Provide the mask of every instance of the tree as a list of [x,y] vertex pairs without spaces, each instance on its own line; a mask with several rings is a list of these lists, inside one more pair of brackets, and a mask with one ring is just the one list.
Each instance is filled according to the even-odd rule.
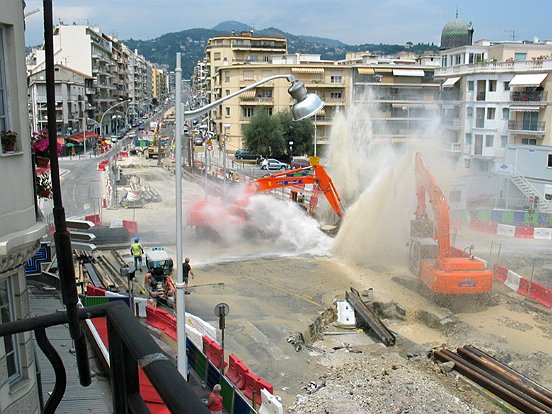
[[243,126],[243,134],[245,146],[250,150],[256,153],[264,155],[279,154],[284,153],[286,148],[286,144],[282,127],[276,118],[269,115],[267,111],[263,108],[259,108],[251,119],[249,123]]
[[313,145],[314,127],[312,122],[310,119],[306,119],[299,121],[294,121],[290,111],[284,111],[277,113],[276,117],[284,132],[284,137],[286,148],[288,153],[289,149],[288,145],[291,140],[293,143],[293,153],[288,155],[300,155],[311,154],[313,151]]
[[[244,125],[243,132],[245,145],[250,150],[259,154],[266,155],[280,155],[287,154],[287,156],[309,154],[313,152],[313,143],[314,127],[311,120],[294,121],[290,111],[283,111],[278,113],[274,116],[270,116],[264,108],[260,108],[251,119],[249,124]],[[289,142],[293,141],[293,154],[289,154]]]

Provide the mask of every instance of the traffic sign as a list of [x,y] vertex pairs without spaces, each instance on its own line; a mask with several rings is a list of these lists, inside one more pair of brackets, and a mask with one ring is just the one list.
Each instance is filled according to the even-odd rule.
[[216,305],[214,311],[215,316],[220,317],[227,316],[229,313],[229,308],[228,304],[224,303],[220,303]]
[[213,146],[212,145],[208,145],[207,147],[208,151],[212,151],[213,150]]
[[93,222],[86,220],[81,220],[75,219],[73,220],[66,220],[66,227],[73,229],[89,229],[96,226]]

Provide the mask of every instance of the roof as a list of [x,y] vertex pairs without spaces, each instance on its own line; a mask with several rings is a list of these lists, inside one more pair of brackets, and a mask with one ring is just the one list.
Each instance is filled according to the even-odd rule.
[[[108,376],[92,375],[92,384],[85,389],[80,385],[71,336],[66,325],[49,326],[46,331],[51,343],[57,351],[62,360],[66,370],[67,378],[67,385],[65,393],[56,411],[69,414],[80,414],[84,412],[91,412],[101,414],[113,413],[111,389]],[[43,315],[53,312],[58,309],[64,309],[64,304],[60,301],[60,291],[47,291],[35,285],[29,284],[29,303],[32,315],[38,314]],[[36,345],[36,355],[41,373],[44,401],[47,401],[55,383],[55,375],[51,364]],[[92,373],[100,371],[95,358],[89,355]]]
[[443,27],[441,37],[441,49],[448,49],[472,44],[473,30],[471,25],[458,19],[453,19],[455,20],[450,21]]

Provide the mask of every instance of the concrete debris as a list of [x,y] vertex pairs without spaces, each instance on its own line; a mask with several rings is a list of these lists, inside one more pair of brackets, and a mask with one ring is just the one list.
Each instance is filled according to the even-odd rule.
[[455,362],[453,361],[448,361],[441,364],[440,363],[440,368],[441,372],[446,373],[447,373],[453,370],[455,366]]
[[298,352],[303,348],[304,342],[301,334],[299,333],[293,333],[287,338],[287,342],[293,345],[296,352]]

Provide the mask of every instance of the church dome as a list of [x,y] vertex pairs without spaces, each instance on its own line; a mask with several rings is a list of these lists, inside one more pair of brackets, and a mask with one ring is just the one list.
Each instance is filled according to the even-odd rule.
[[473,30],[472,25],[457,19],[447,22],[442,31],[441,38],[441,44],[440,49],[443,50],[463,46],[472,45]]

